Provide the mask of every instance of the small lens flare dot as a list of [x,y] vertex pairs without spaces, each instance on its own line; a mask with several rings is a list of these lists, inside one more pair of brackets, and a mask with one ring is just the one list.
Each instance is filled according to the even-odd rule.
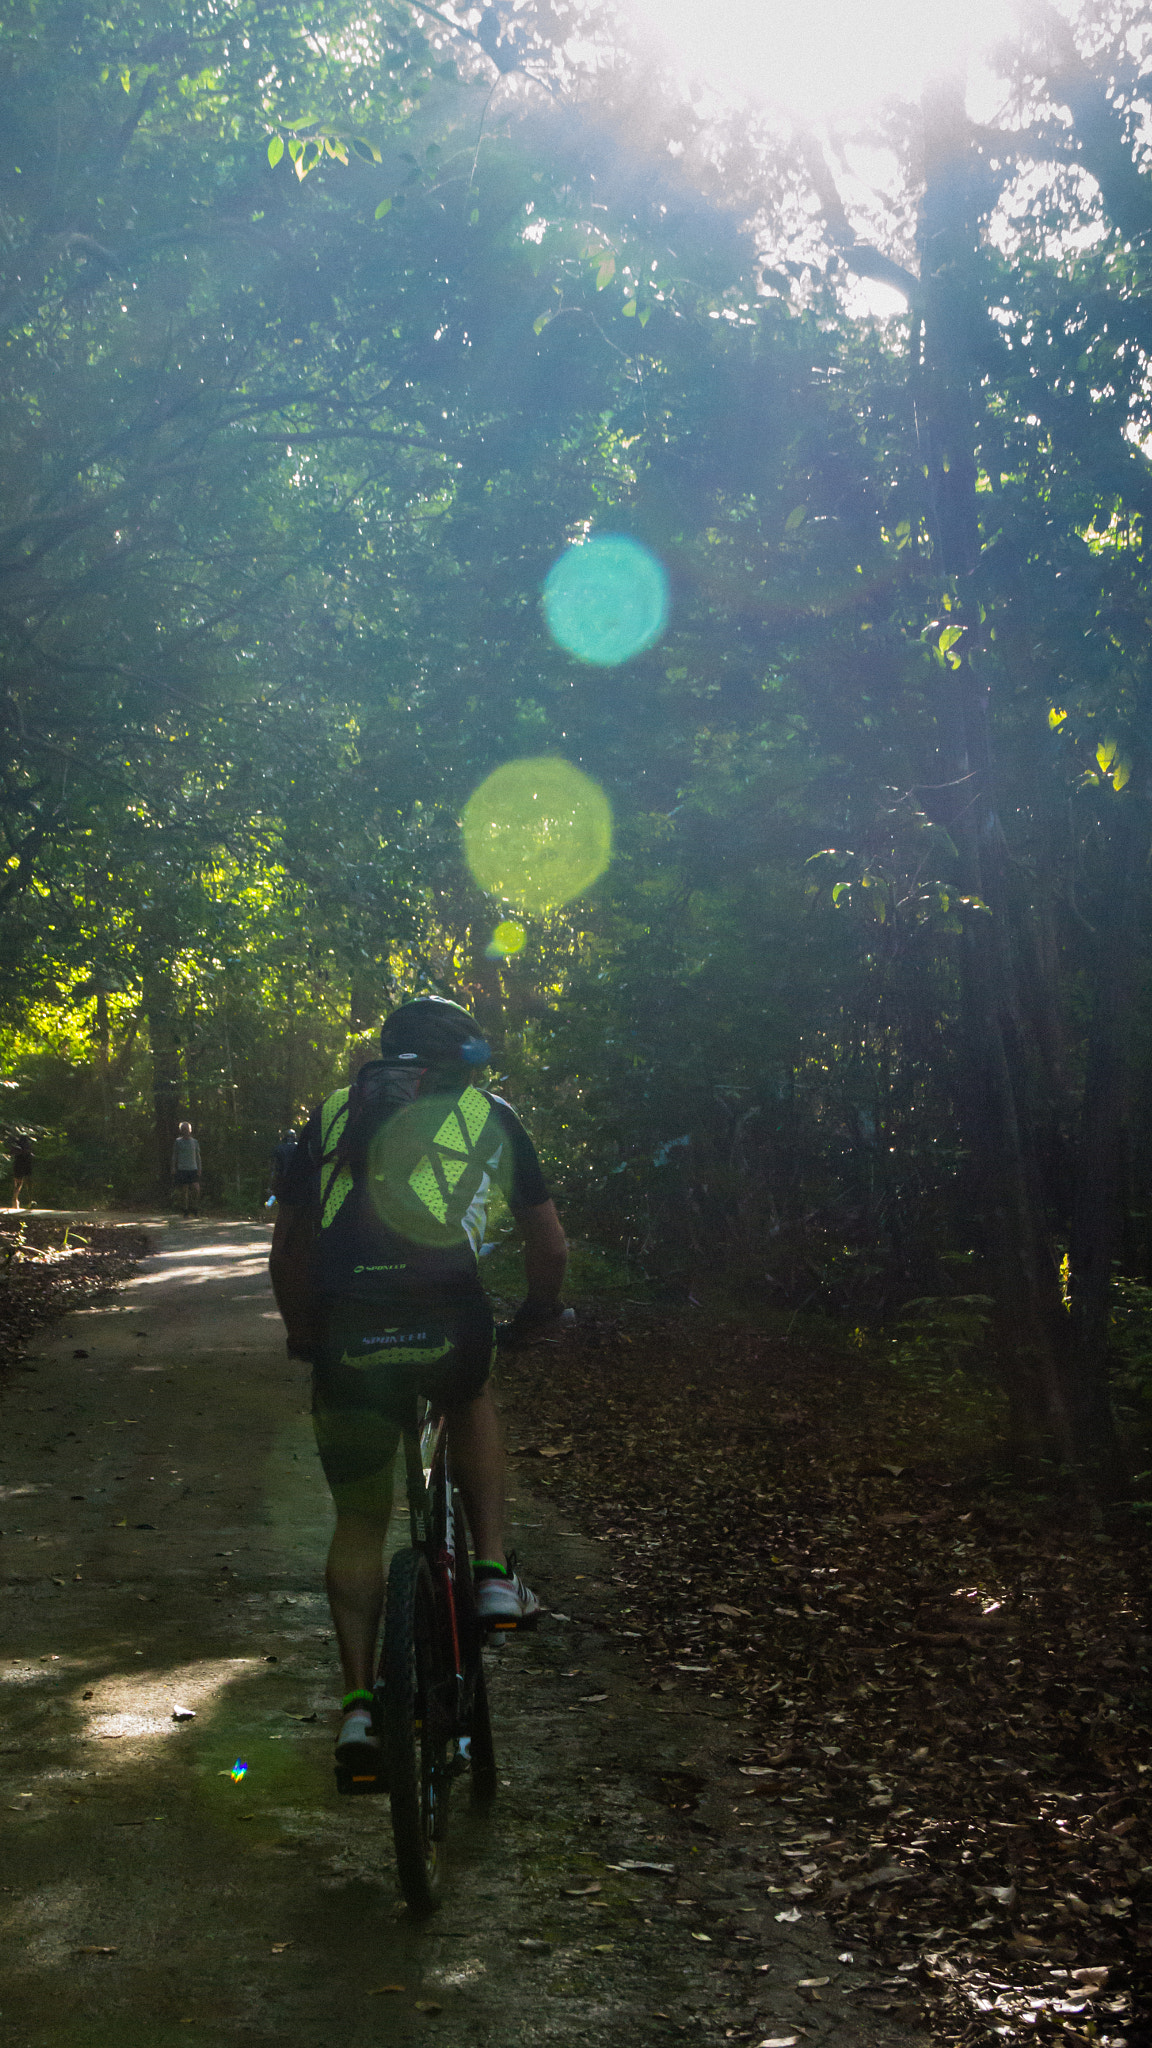
[[543,605],[548,631],[559,646],[585,664],[606,667],[619,666],[655,644],[667,626],[669,606],[668,576],[659,560],[640,543],[624,535],[602,535],[567,549],[551,568],[544,585]]
[[522,927],[509,920],[504,920],[497,925],[493,933],[490,945],[486,950],[493,957],[511,957],[522,951],[526,943],[526,934]]
[[244,1778],[248,1770],[247,1763],[238,1759],[234,1764],[229,1774],[233,1781],[238,1783]]

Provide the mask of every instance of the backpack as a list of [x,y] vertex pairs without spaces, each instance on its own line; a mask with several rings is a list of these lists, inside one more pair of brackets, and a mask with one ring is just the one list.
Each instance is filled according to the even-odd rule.
[[418,1068],[377,1060],[362,1068],[351,1088],[336,1091],[321,1105],[318,1237],[319,1281],[324,1294],[342,1294],[370,1280],[416,1273],[434,1277],[474,1274],[485,1222],[490,1188],[505,1152],[506,1132],[487,1097],[455,1071],[446,1087],[420,1092],[427,1075]]

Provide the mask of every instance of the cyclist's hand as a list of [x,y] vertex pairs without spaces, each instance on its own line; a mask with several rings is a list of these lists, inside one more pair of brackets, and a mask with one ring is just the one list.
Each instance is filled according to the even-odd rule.
[[540,1304],[527,1300],[521,1304],[511,1321],[497,1327],[497,1342],[501,1350],[516,1351],[555,1336],[573,1327],[576,1319],[574,1310],[564,1307],[559,1303]]

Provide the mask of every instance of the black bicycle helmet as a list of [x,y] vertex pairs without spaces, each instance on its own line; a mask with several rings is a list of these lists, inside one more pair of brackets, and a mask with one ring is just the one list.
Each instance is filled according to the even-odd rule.
[[402,1005],[389,1016],[381,1030],[381,1056],[386,1060],[417,1060],[426,1065],[438,1066],[455,1063],[470,1066],[481,1066],[490,1059],[490,1048],[482,1037],[475,1019],[460,1005],[446,998],[430,996],[415,999]]

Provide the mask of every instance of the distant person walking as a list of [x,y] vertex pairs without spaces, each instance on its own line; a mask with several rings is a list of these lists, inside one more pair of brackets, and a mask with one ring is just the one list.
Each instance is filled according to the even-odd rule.
[[14,1141],[11,1157],[14,1185],[13,1207],[18,1209],[21,1205],[21,1193],[26,1182],[30,1179],[33,1169],[33,1151],[30,1137],[21,1133]]
[[280,1199],[284,1178],[295,1157],[298,1141],[298,1132],[291,1126],[274,1150],[270,1182],[270,1190],[265,1207],[271,1206]]
[[180,1123],[172,1154],[172,1173],[175,1186],[183,1195],[183,1212],[187,1217],[193,1203],[192,1213],[198,1217],[200,1197],[201,1155],[199,1143],[193,1136],[191,1124],[185,1121]]

